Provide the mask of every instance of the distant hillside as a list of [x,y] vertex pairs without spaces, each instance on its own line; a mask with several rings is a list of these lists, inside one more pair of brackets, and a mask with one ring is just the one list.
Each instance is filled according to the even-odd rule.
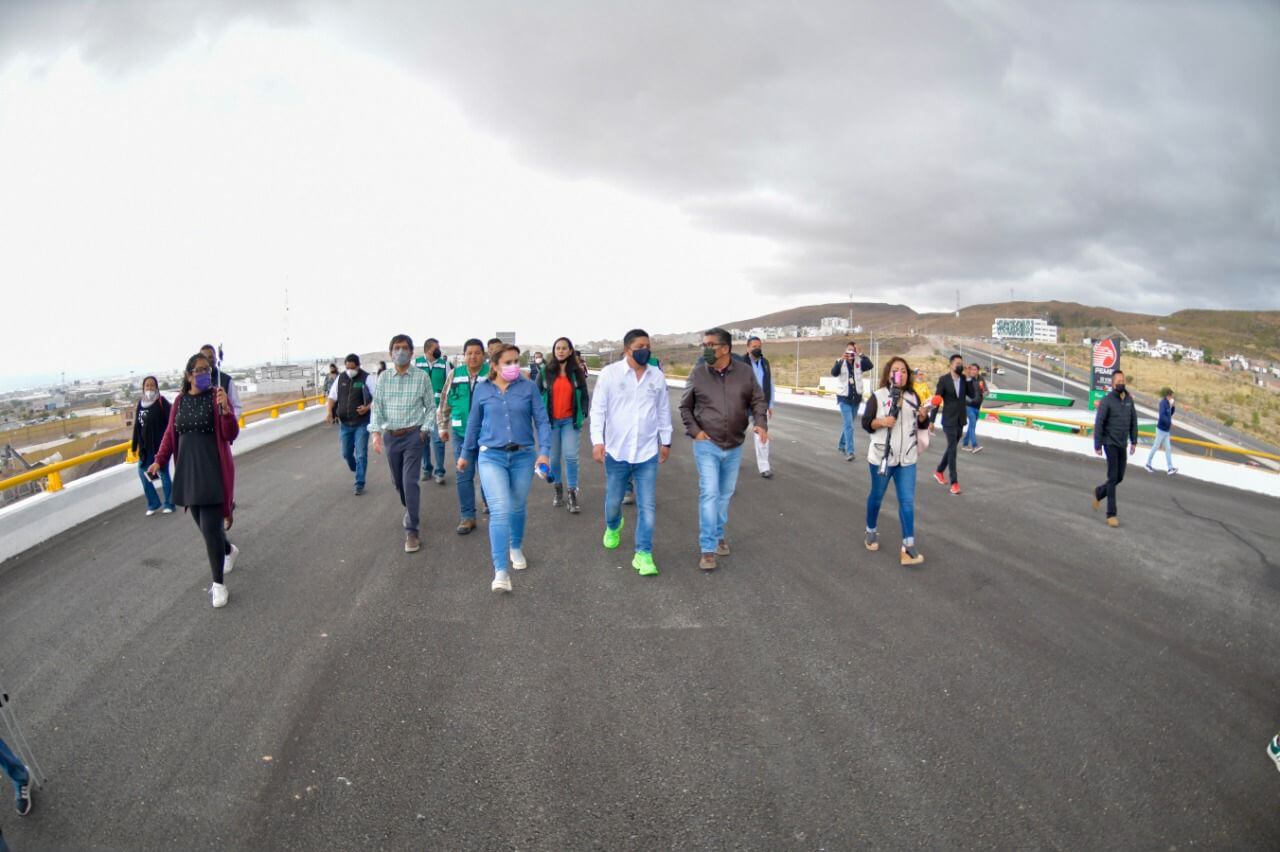
[[[1164,339],[1209,350],[1216,357],[1240,351],[1247,356],[1280,361],[1280,311],[1238,311],[1184,310],[1164,317],[1067,302],[1051,301],[1041,302],[1019,301],[964,307],[959,313],[919,313],[907,306],[881,303],[852,303],[854,323],[877,333],[906,333],[913,329],[918,333],[988,336],[995,317],[1039,317],[1060,327],[1062,342],[1077,342],[1083,337],[1118,331],[1131,338]],[[724,323],[725,328],[788,325],[818,325],[823,316],[849,316],[849,301],[789,309],[758,317]]]

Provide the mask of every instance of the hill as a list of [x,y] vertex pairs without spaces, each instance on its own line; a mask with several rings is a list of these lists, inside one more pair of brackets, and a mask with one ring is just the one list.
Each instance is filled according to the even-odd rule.
[[996,317],[1038,317],[1059,326],[1062,343],[1078,343],[1082,337],[1097,336],[1118,331],[1132,339],[1145,338],[1152,342],[1159,338],[1204,349],[1216,358],[1238,351],[1250,357],[1280,361],[1280,311],[1185,310],[1162,316],[1056,301],[1018,301],[966,306],[957,313],[921,313],[901,304],[840,302],[794,308],[761,316],[722,324],[726,328],[787,325],[817,325],[825,316],[848,316],[852,307],[854,323],[878,334],[942,334],[987,337]]

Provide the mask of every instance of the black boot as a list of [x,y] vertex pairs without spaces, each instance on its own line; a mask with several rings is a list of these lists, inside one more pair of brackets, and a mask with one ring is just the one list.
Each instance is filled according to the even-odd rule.
[[568,492],[568,513],[576,514],[580,512],[580,506],[578,500],[578,488],[570,488]]
[[564,505],[564,488],[562,483],[556,482],[558,483],[554,483],[554,490],[553,507],[560,507]]

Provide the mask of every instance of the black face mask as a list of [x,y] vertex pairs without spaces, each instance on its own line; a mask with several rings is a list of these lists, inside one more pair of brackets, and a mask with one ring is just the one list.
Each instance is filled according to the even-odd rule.
[[953,372],[957,375],[962,375],[963,371],[963,365],[958,365],[953,368]]
[[759,360],[762,356],[762,351],[757,348],[750,350],[750,354],[753,359]]
[[1123,394],[1126,389],[1124,383],[1113,385],[1114,390],[1119,394]]

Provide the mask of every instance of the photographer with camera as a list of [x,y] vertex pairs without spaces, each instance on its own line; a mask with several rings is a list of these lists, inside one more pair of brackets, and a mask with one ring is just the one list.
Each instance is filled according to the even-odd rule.
[[879,550],[877,523],[882,502],[890,481],[894,483],[903,538],[900,556],[901,565],[916,565],[924,561],[914,545],[914,506],[920,429],[927,432],[933,400],[922,402],[910,384],[911,369],[903,357],[893,357],[884,366],[879,388],[868,399],[862,421],[863,428],[872,435],[868,456],[872,484],[867,501],[865,546],[870,552]]
[[848,462],[855,460],[855,437],[854,422],[861,402],[863,373],[873,370],[874,366],[869,358],[861,352],[855,341],[849,341],[846,345],[843,358],[836,361],[831,370],[830,375],[841,379],[840,388],[837,394],[837,401],[842,417],[842,430],[837,450],[844,454]]

